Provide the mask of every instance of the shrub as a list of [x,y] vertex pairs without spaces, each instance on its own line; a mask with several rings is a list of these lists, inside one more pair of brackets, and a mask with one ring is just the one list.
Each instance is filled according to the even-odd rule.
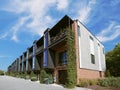
[[30,76],[28,75],[26,75],[26,79],[30,79]]
[[98,81],[99,80],[93,79],[94,80],[84,79],[80,79],[79,82],[80,83],[76,86],[83,87],[87,87],[91,85],[97,85]]
[[89,85],[97,85],[98,81],[97,79],[92,79],[94,80],[88,80]]
[[0,70],[0,75],[4,75],[4,71]]
[[36,74],[33,73],[35,72],[31,72],[31,73],[30,77],[31,81],[37,81],[38,80]]
[[120,77],[108,77],[110,78],[100,79],[98,81],[98,85],[106,87],[120,87]]
[[89,86],[89,83],[87,79],[81,79],[80,78],[79,83],[77,86],[81,87],[85,87]]
[[109,70],[105,70],[107,71],[105,73],[106,77],[110,77],[111,75]]
[[8,75],[11,76],[15,76],[13,72],[9,72]]
[[37,81],[38,80],[37,77],[31,77],[31,81]]
[[46,72],[45,70],[41,70],[41,71],[40,75],[41,73],[40,78],[40,83],[45,83],[46,81],[47,79],[48,81],[49,76]]
[[[30,77],[27,73],[26,71],[23,75],[22,73],[22,77],[25,79],[29,79]],[[31,76],[32,78],[32,75]]]
[[49,84],[52,84],[54,82],[53,79],[52,75],[50,73],[49,76]]
[[107,80],[108,79],[99,79],[98,81],[98,85],[106,87],[110,86],[109,85],[109,84]]

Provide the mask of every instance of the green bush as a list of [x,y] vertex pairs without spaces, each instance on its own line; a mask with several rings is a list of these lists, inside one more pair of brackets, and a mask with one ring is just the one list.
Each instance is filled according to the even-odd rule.
[[98,81],[97,79],[92,79],[94,80],[88,80],[89,85],[97,85]]
[[45,83],[46,81],[47,79],[48,81],[49,76],[46,72],[45,70],[41,70],[40,75],[41,73],[40,78],[40,83]]
[[105,70],[107,71],[105,73],[106,77],[110,77],[111,75],[109,70]]
[[7,75],[10,76],[15,76],[13,72],[8,72]]
[[30,76],[28,75],[26,75],[26,79],[30,79]]
[[120,87],[120,77],[108,77],[110,78],[100,79],[98,81],[98,85],[106,87]]
[[27,79],[29,79],[29,74],[28,76],[27,72],[26,72],[22,74],[22,78]]
[[37,77],[31,77],[31,81],[37,81],[38,80]]
[[88,79],[80,79],[79,82],[80,83],[76,86],[83,87],[87,87],[91,85],[97,85],[98,81],[97,79],[90,80]]
[[89,83],[87,79],[81,79],[80,78],[79,83],[77,86],[81,87],[85,87],[89,86]]
[[37,75],[33,72],[32,71],[30,77],[31,81],[37,81],[38,80]]
[[4,75],[4,71],[0,70],[0,75]]
[[110,77],[108,78],[101,79],[95,80],[90,80],[84,79],[80,79],[79,84],[76,86],[82,87],[86,87],[92,85],[99,85],[105,87],[120,87],[120,77]]

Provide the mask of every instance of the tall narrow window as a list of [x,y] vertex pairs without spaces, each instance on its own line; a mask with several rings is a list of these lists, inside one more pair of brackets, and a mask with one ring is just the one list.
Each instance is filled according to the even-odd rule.
[[94,54],[94,41],[92,37],[90,35],[90,53]]
[[65,51],[60,53],[59,54],[59,64],[62,65],[68,64],[67,63],[67,52]]
[[95,57],[92,53],[91,55],[91,63],[94,64],[95,64]]
[[80,26],[78,24],[78,36],[80,36]]
[[101,70],[101,57],[100,48],[100,44],[98,42],[98,56],[99,66],[99,70]]
[[104,47],[103,50],[103,55],[105,52],[104,51]]
[[95,59],[94,46],[94,41],[93,37],[90,36],[90,50],[91,62],[93,64],[95,64]]

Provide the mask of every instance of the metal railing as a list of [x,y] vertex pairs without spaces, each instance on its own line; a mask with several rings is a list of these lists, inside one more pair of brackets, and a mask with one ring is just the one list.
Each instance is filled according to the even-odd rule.
[[36,53],[42,50],[43,48],[44,50],[44,45],[41,46],[36,49]]
[[62,38],[66,36],[66,31],[62,31],[55,36],[56,37],[51,37],[50,42],[51,45],[53,43],[56,42]]

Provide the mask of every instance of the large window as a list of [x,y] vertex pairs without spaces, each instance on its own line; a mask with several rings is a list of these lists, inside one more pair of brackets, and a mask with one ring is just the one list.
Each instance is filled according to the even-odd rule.
[[91,61],[92,64],[95,64],[95,58],[94,45],[94,41],[93,37],[90,36],[90,49]]
[[68,64],[67,63],[67,52],[65,51],[60,53],[59,54],[59,64],[62,65]]
[[92,53],[91,55],[91,63],[94,64],[95,64],[95,57]]

